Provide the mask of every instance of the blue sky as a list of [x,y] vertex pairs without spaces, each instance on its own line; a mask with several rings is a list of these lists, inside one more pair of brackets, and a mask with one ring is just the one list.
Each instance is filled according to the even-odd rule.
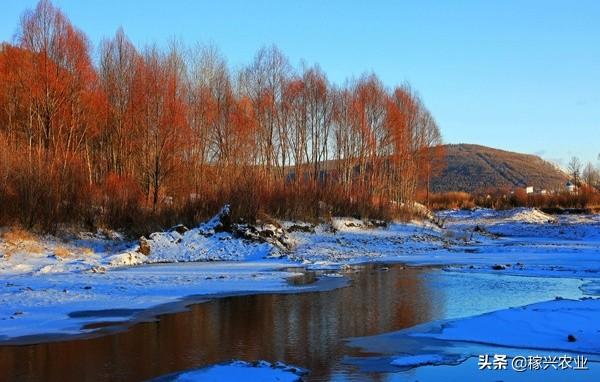
[[[53,0],[78,27],[85,31],[95,46],[104,37],[111,36],[120,25],[138,47],[154,42],[164,44],[174,37],[190,45],[200,42],[217,44],[233,68],[249,62],[259,47],[276,43],[296,65],[303,59],[308,63],[319,63],[332,81],[340,83],[347,77],[373,71],[390,87],[408,81],[420,94],[440,125],[445,141],[451,143],[474,143],[540,155],[565,166],[572,155],[597,163],[600,146],[600,1],[511,0],[447,1],[210,1],[174,0],[162,1],[105,0],[101,1]],[[0,15],[0,40],[11,40],[23,9],[35,6],[36,0],[3,0]]]

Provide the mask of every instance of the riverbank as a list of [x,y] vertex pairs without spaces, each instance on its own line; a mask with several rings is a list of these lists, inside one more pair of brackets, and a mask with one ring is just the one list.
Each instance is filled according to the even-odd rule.
[[[147,256],[140,253],[139,242],[128,242],[118,235],[105,233],[82,234],[76,239],[65,241],[50,237],[23,236],[19,239],[4,235],[0,245],[3,255],[0,261],[0,274],[4,280],[0,294],[0,339],[5,340],[17,336],[44,334],[72,334],[82,331],[82,327],[93,322],[93,316],[75,319],[68,314],[76,311],[107,310],[137,312],[193,295],[270,291],[292,288],[285,279],[298,274],[281,270],[292,266],[340,271],[351,265],[372,262],[397,262],[409,265],[441,265],[456,271],[469,272],[489,272],[517,275],[563,277],[600,277],[600,219],[597,215],[551,216],[537,210],[523,209],[500,211],[479,209],[470,211],[447,211],[440,214],[446,225],[443,229],[425,222],[393,223],[386,227],[377,227],[355,219],[334,219],[331,224],[314,226],[296,222],[284,222],[281,228],[270,226],[264,229],[283,232],[290,249],[269,242],[237,237],[230,232],[215,232],[218,216],[197,228],[180,233],[176,230],[154,235],[147,240],[152,251]],[[122,320],[132,314],[123,314],[109,319]],[[590,285],[591,290],[600,286]]]

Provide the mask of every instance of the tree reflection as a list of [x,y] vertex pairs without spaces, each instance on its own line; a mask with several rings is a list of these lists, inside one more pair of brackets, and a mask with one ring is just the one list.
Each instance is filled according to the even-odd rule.
[[305,367],[311,370],[309,380],[328,380],[333,370],[345,367],[339,363],[342,357],[352,351],[344,346],[342,338],[379,334],[412,326],[429,320],[436,316],[430,293],[420,274],[427,270],[405,269],[400,266],[385,267],[370,265],[351,275],[351,286],[331,291],[296,294],[270,294],[228,297],[192,306],[190,311],[162,316],[159,321],[135,325],[127,331],[95,338],[24,346],[0,346],[0,369],[4,378],[11,380],[58,380],[63,381],[142,380],[184,369],[202,366],[234,359],[280,361]]

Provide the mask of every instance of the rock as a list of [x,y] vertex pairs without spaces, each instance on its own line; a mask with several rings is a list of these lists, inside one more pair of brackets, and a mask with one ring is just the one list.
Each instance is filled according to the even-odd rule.
[[338,230],[333,224],[326,224],[324,227],[324,232],[328,232],[334,234],[335,234],[339,231]]
[[226,204],[222,207],[220,211],[205,223],[200,226],[199,233],[204,236],[209,237],[216,233],[223,232],[227,232],[231,233],[233,224],[231,216],[231,211],[230,206]]
[[473,229],[474,232],[481,232],[486,231],[478,225],[476,225]]
[[214,232],[232,232],[232,222],[230,206],[226,204],[221,210],[212,220],[217,220],[217,224],[214,225]]
[[288,232],[300,232],[311,233],[315,233],[315,231],[314,227],[315,226],[294,224],[287,229]]
[[181,224],[178,224],[176,225],[169,230],[174,231],[182,235],[189,230],[185,225]]
[[571,334],[569,334],[567,338],[568,342],[575,342],[576,340],[575,336]]
[[292,247],[293,242],[287,233],[287,231],[282,228],[277,227],[271,224],[254,225],[246,224],[232,224],[232,232],[235,237],[259,243],[269,243],[283,250],[288,250]]
[[138,252],[146,256],[149,256],[150,254],[151,248],[148,239],[142,236],[139,240],[139,247]]
[[370,220],[368,225],[372,227],[381,228],[385,228],[389,225],[388,224],[386,221],[382,220],[377,220],[373,219],[375,220]]
[[94,273],[104,273],[106,272],[106,268],[102,266],[94,266],[91,268],[91,272]]
[[265,229],[261,231],[260,235],[263,237],[269,238],[273,238],[275,235],[274,231],[270,229]]

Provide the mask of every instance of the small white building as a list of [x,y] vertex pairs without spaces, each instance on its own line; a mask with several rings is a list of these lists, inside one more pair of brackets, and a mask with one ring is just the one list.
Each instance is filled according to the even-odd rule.
[[526,194],[533,194],[534,192],[534,187],[532,186],[528,186],[525,188]]
[[576,186],[570,181],[568,181],[565,186],[568,192],[572,193],[575,192]]

